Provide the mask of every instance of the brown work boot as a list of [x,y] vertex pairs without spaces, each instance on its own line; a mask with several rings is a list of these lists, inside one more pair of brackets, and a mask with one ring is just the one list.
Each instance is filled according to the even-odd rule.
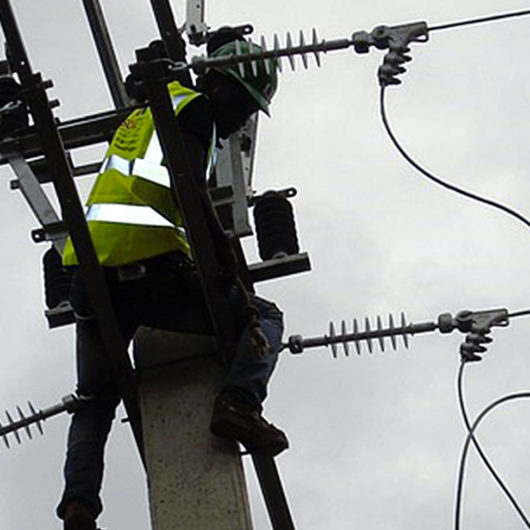
[[239,404],[233,404],[222,398],[217,398],[212,415],[210,427],[212,433],[223,438],[235,440],[241,443],[248,452],[260,452],[274,456],[287,449],[289,445],[286,435],[282,431],[266,421],[257,409]]
[[96,518],[92,511],[86,505],[81,502],[75,500],[68,503],[65,510],[64,519],[64,530],[97,530],[96,525]]

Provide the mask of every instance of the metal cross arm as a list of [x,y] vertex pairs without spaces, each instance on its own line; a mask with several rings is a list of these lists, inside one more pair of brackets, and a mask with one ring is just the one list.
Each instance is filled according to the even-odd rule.
[[[132,110],[139,107],[135,106],[117,111],[112,111],[84,116],[57,124],[59,134],[64,146],[67,150],[109,141],[116,129]],[[43,149],[34,126],[28,132],[24,131],[12,138],[6,138],[0,142],[0,164],[8,163],[8,156],[12,154],[16,155],[20,154],[26,158],[33,158],[44,155]]]
[[171,178],[172,186],[175,191],[181,212],[185,221],[187,233],[196,263],[215,333],[219,340],[221,348],[227,351],[227,346],[232,345],[235,337],[234,326],[227,300],[219,290],[219,270],[210,232],[208,227],[195,181],[187,156],[186,146],[178,124],[174,117],[174,112],[167,88],[167,61],[151,60],[149,48],[137,52],[143,74],[145,86],[156,129],[158,133]]

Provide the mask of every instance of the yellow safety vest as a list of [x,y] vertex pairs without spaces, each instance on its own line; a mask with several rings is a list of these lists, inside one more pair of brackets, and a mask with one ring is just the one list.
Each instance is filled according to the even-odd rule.
[[[170,174],[163,163],[162,148],[155,130],[151,110],[147,108],[134,110],[117,130],[107,152],[101,170],[87,200],[86,218],[99,262],[105,266],[120,266],[161,254],[178,250],[190,254],[182,217],[171,192]],[[183,108],[201,94],[172,81],[168,86],[176,117]],[[63,265],[76,265],[78,261],[71,240],[68,238],[63,254]],[[214,162],[215,138],[212,138],[208,159],[208,174]]]

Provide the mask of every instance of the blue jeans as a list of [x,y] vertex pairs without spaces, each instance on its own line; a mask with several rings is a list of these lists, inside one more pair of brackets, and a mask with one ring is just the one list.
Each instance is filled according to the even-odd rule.
[[[75,272],[71,290],[71,300],[76,316],[76,341],[78,393],[97,396],[73,415],[68,437],[66,461],[64,469],[65,489],[56,513],[62,519],[67,502],[75,499],[85,503],[98,515],[103,510],[99,495],[103,474],[105,445],[120,397],[118,388],[114,380],[111,367],[105,355],[99,330],[80,276]],[[214,334],[198,278],[188,262],[179,255],[169,254],[145,261],[145,277],[120,281],[118,268],[103,269],[121,332],[128,344],[140,324],[162,329],[200,334]],[[251,298],[259,313],[260,327],[270,346],[268,353],[260,358],[252,349],[241,292],[235,286],[226,286],[226,294],[232,310],[239,338],[235,354],[226,374],[222,394],[230,399],[259,409],[267,394],[267,385],[277,361],[283,330],[282,313],[274,304],[258,297]]]

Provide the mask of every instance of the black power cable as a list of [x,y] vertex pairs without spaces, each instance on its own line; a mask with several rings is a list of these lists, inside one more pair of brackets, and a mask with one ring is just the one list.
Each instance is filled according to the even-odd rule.
[[530,220],[515,210],[500,203],[465,190],[443,180],[433,174],[424,168],[409,155],[399,142],[390,127],[385,108],[385,87],[383,86],[380,91],[380,111],[383,124],[388,135],[393,144],[405,160],[424,176],[433,182],[453,192],[457,193],[475,201],[482,203],[500,210],[509,215],[515,218],[530,228]]
[[[479,423],[485,415],[489,412],[491,405],[487,408],[487,412],[482,412],[472,426],[470,422],[465,403],[463,386],[463,379],[465,362],[461,362],[458,373],[457,382],[458,398],[461,414],[468,433],[462,452],[460,460],[455,503],[454,526],[454,530],[460,530],[460,526],[463,486],[465,472],[465,468],[469,445],[472,442],[483,463],[520,517],[525,524],[526,528],[530,528],[530,522],[513,495],[503,481],[485,454],[474,433]],[[530,393],[516,394],[519,397],[530,397]],[[503,397],[501,402],[505,402]]]
[[515,312],[513,312],[507,315],[507,318],[513,318],[523,316],[530,316],[530,309],[526,309],[528,310],[522,310]]
[[449,23],[439,25],[431,27],[429,27],[429,32],[448,29],[465,26],[496,21],[503,19],[520,17],[530,15],[530,10],[524,10],[522,11],[512,12],[482,17]]

